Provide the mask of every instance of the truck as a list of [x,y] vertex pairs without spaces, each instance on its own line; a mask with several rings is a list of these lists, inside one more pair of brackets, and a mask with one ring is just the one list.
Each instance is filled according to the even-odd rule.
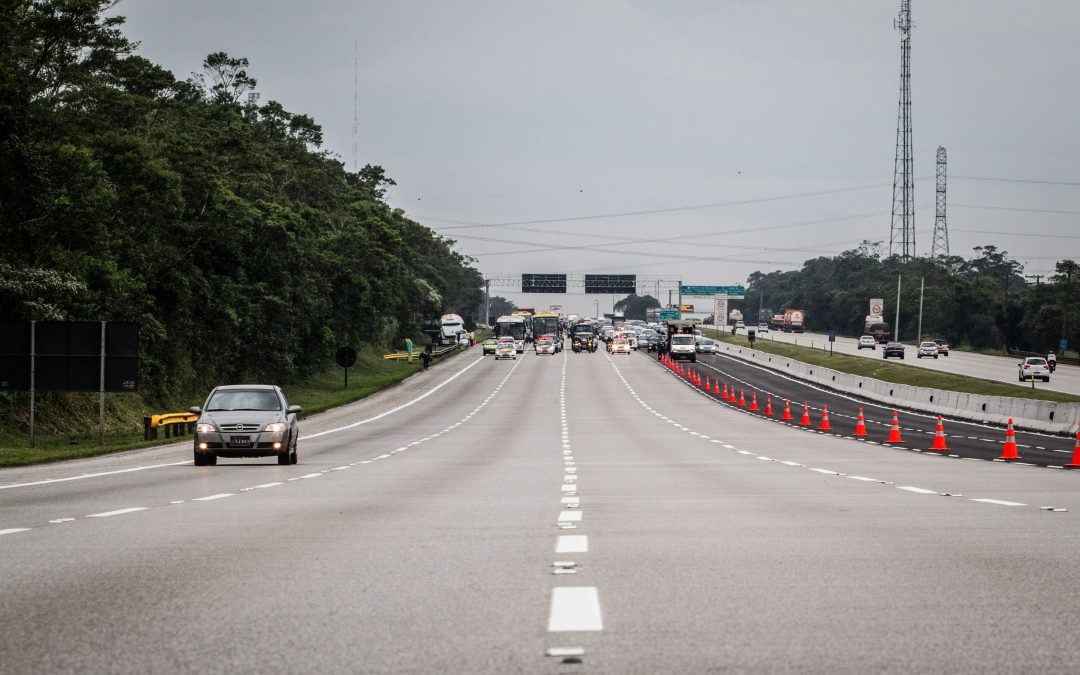
[[525,317],[522,316],[516,315],[501,316],[496,320],[495,329],[495,337],[512,336],[515,341],[515,346],[517,353],[523,353],[524,351],[527,332]]
[[740,310],[736,309],[732,309],[729,313],[728,320],[728,325],[734,325],[738,322],[743,321],[743,314]]
[[782,332],[789,332],[802,333],[805,329],[805,310],[801,309],[784,309]]
[[695,331],[699,323],[693,321],[683,320],[668,320],[666,324],[666,333],[662,351],[666,352],[671,359],[682,360],[688,360],[695,363],[697,359]]
[[784,322],[784,318],[783,314],[774,314],[768,319],[768,323],[770,330],[783,330]]
[[465,332],[464,321],[459,315],[453,314],[444,314],[440,320],[440,331],[438,337],[438,343],[441,345],[457,345],[460,339],[460,334]]
[[864,322],[863,334],[872,336],[877,343],[885,344],[889,341],[892,335],[890,325],[879,315],[866,315]]

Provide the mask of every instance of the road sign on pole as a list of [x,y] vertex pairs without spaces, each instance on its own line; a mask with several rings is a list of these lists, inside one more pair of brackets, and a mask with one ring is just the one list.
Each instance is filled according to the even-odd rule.
[[876,298],[874,299],[870,299],[869,314],[875,316],[883,316],[884,306],[883,299]]
[[719,293],[714,299],[714,325],[718,330],[726,324],[728,309],[728,304],[729,296],[725,293]]
[[1061,339],[1059,343],[1059,350],[1063,356],[1066,351],[1068,347],[1068,343],[1067,339]]
[[741,285],[719,286],[687,286],[681,286],[681,295],[702,296],[718,296],[725,293],[731,299],[743,299],[745,296],[745,287]]

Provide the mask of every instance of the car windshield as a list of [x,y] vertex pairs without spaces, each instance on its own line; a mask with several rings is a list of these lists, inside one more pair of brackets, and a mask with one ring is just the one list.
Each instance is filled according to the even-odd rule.
[[672,336],[672,344],[679,345],[690,345],[694,344],[694,337],[691,335],[681,335],[677,336]]
[[923,342],[921,347],[928,348],[936,348],[937,344],[933,342]]
[[257,411],[275,411],[281,409],[281,404],[275,392],[262,390],[228,390],[215,393],[211,398],[206,407],[207,411],[234,411],[238,410]]
[[1026,362],[1030,365],[1047,365],[1045,359],[1039,358],[1029,358]]

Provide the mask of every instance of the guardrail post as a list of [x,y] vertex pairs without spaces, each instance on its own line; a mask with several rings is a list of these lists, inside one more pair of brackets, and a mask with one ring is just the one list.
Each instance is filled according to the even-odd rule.
[[143,417],[144,433],[144,440],[157,440],[157,430],[151,424],[151,417]]
[[164,431],[164,438],[166,439],[170,439],[171,437],[171,425],[167,424],[163,425]]

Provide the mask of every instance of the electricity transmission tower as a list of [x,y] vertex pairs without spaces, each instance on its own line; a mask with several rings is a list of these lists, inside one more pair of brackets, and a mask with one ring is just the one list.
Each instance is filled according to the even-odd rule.
[[358,116],[358,41],[354,41],[354,112],[352,130],[352,169],[354,173],[358,171],[358,129],[359,125]]
[[912,26],[911,19],[910,0],[901,0],[901,9],[895,24],[901,35],[901,85],[898,115],[896,151],[894,165],[893,201],[889,250],[890,255],[900,255],[903,260],[908,260],[915,256],[914,207],[914,190],[912,168],[912,131],[910,75],[910,37]]
[[936,211],[931,252],[931,257],[949,256],[949,243],[946,214],[946,149],[940,145],[937,150],[936,193]]

